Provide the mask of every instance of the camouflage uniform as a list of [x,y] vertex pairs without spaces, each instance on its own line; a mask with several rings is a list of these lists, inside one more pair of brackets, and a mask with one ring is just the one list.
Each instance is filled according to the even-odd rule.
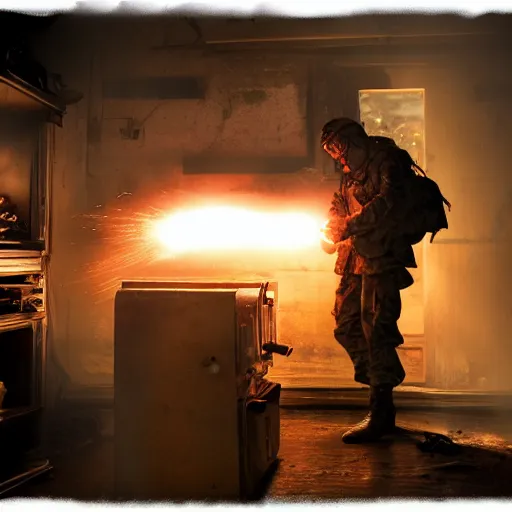
[[[335,271],[341,278],[337,291],[333,314],[336,320],[335,337],[347,352],[354,365],[356,382],[373,386],[387,385],[395,387],[403,382],[405,374],[395,349],[404,342],[397,325],[401,312],[400,290],[412,285],[413,280],[406,268],[415,268],[416,264],[412,247],[400,239],[395,225],[399,219],[397,215],[394,221],[389,214],[389,203],[401,204],[400,167],[394,167],[392,154],[374,143],[365,170],[366,180],[356,180],[345,177],[340,191],[335,193],[329,215],[329,225],[337,243],[344,228],[351,237],[340,243]],[[366,236],[364,240],[357,236],[361,234]],[[389,231],[395,232],[389,237]],[[371,240],[366,234],[371,233]]]
[[369,413],[365,419],[345,432],[342,438],[345,443],[373,442],[394,431],[396,411],[393,402],[393,389],[405,379],[405,373],[395,349],[404,342],[397,325],[401,311],[400,291],[413,284],[413,279],[407,268],[416,268],[412,244],[417,243],[428,233],[432,234],[431,241],[437,232],[448,227],[445,210],[450,204],[443,196],[439,188],[413,161],[408,153],[400,149],[391,139],[383,137],[369,137],[362,126],[349,118],[337,118],[327,123],[322,129],[321,146],[342,167],[343,173],[339,192],[335,193],[321,243],[323,249],[329,254],[338,253],[335,271],[341,277],[334,310],[336,321],[335,337],[351,357],[355,370],[355,380],[370,387]]

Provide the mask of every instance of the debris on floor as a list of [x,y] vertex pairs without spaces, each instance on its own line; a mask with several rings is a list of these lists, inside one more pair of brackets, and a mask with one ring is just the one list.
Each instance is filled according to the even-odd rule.
[[442,434],[429,432],[424,432],[425,441],[417,443],[417,447],[423,452],[428,453],[437,453],[445,455],[456,455],[460,453],[461,447],[452,441],[449,437]]

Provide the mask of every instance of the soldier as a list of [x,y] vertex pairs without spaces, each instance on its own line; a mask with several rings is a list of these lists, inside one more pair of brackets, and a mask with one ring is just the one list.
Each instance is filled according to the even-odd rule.
[[401,312],[401,300],[400,291],[412,285],[414,280],[406,268],[417,268],[411,243],[400,229],[408,212],[407,183],[412,171],[401,165],[399,155],[400,149],[389,139],[368,136],[363,127],[351,119],[341,118],[330,121],[324,126],[321,139],[322,148],[341,166],[341,185],[333,198],[328,221],[323,231],[322,249],[331,254],[338,252],[335,271],[341,278],[336,294],[334,313],[336,324],[334,336],[347,352],[354,366],[355,382],[370,386],[370,411],[365,419],[344,433],[342,438],[345,443],[361,443],[375,441],[395,430],[395,410],[393,402],[393,389],[404,381],[405,372],[395,349],[404,342],[397,325]]

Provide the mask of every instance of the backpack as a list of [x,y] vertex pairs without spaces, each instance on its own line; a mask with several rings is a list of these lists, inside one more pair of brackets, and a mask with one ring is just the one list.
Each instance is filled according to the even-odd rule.
[[409,245],[414,245],[422,241],[427,233],[431,233],[430,244],[440,230],[449,228],[444,205],[451,211],[451,204],[443,195],[439,187],[435,181],[428,177],[426,172],[414,161],[407,151],[399,148],[393,140],[383,137],[370,137],[380,145],[389,145],[396,151],[410,181],[408,185],[410,193],[403,228],[404,235]]

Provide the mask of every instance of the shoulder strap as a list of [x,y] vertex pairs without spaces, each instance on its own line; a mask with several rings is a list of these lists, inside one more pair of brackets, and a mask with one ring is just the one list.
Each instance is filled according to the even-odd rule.
[[[423,170],[417,163],[413,162],[412,165],[413,170],[415,171],[417,175],[420,175],[426,178],[430,179],[427,175],[426,171]],[[439,189],[439,191],[440,195],[443,202],[447,207],[449,212],[450,210],[451,212],[451,204],[442,194]]]

